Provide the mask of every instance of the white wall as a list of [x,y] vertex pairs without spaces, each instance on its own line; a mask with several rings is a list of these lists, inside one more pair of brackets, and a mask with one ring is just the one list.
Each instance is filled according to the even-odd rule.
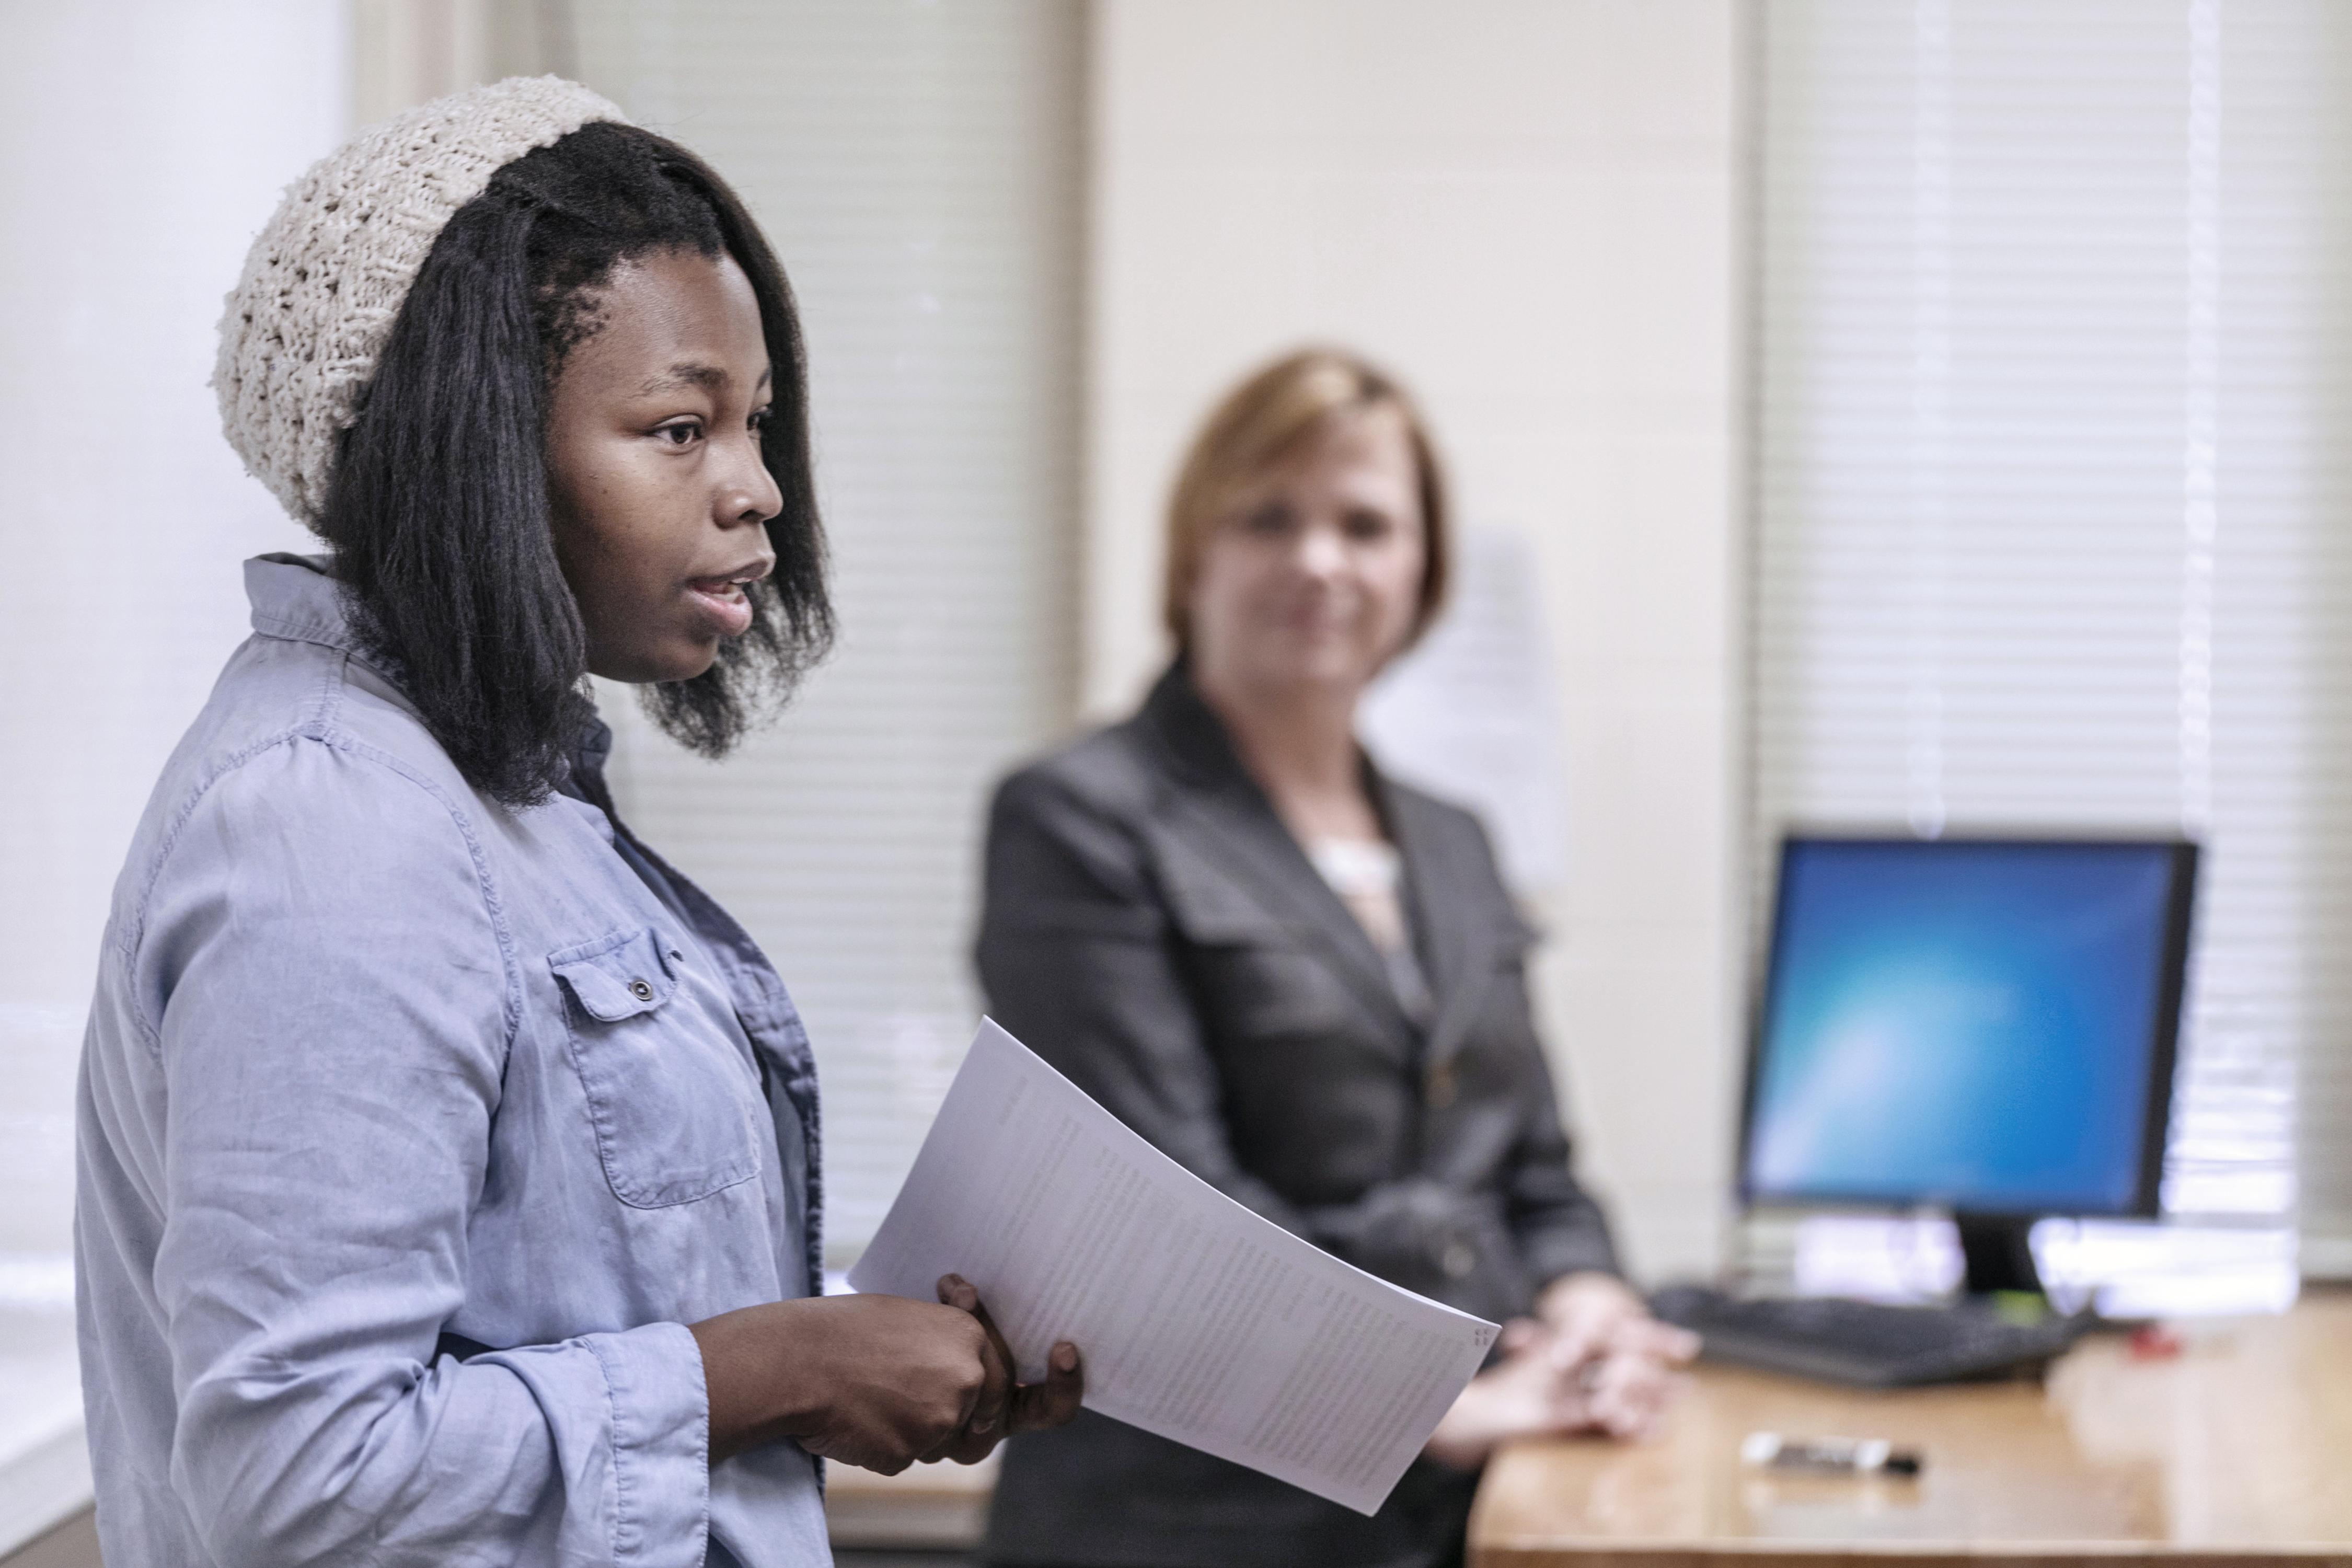
[[324,0],[256,0],[201,6],[100,0],[68,5],[9,5],[0,67],[0,1305],[60,1291],[70,1200],[70,1087],[109,894],[137,816],[163,762],[247,625],[238,562],[261,551],[301,547],[302,536],[225,445],[209,386],[220,304],[280,189],[345,132],[347,90],[342,7]]
[[330,0],[246,0],[194,6],[169,0],[94,0],[66,5],[6,5],[0,65],[0,1557],[84,1505],[89,1496],[71,1315],[72,1083],[109,895],[137,817],[162,763],[247,625],[238,562],[253,552],[299,546],[302,537],[225,445],[208,386],[220,304],[280,189],[346,130],[347,72],[342,7]]
[[1549,931],[1538,998],[1567,1078],[1586,1170],[1613,1200],[1634,1266],[1651,1273],[1712,1266],[1723,1237],[1740,1009],[1738,960],[1739,538],[1737,200],[1743,48],[1737,0],[1495,0],[1440,6],[1393,0],[1102,0],[1096,18],[1085,696],[1103,716],[1129,705],[1164,654],[1157,629],[1159,509],[1181,447],[1209,401],[1252,364],[1305,338],[1339,339],[1385,361],[1418,390],[1450,459],[1462,518],[1522,533],[1538,563],[1567,756],[1565,881],[1535,900]]

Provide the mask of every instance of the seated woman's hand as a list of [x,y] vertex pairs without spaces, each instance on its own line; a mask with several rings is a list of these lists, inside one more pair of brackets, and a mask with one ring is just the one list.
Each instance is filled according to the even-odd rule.
[[936,1305],[881,1295],[807,1298],[741,1309],[690,1326],[702,1352],[710,1423],[709,1451],[712,1463],[760,1445],[790,1438],[818,1456],[893,1475],[919,1460],[950,1458],[974,1463],[1007,1431],[1058,1424],[1076,1412],[1083,1385],[1075,1346],[1055,1345],[1046,1383],[1027,1389],[1014,1384],[1012,1360],[972,1295],[970,1305]]
[[1698,1339],[1685,1330],[1655,1321],[1640,1295],[1616,1276],[1586,1270],[1564,1276],[1547,1286],[1537,1300],[1536,1318],[1552,1332],[1548,1352],[1559,1363],[1576,1367],[1599,1357],[1622,1355],[1646,1358],[1672,1367],[1688,1363],[1697,1354]]
[[1673,1363],[1641,1351],[1616,1351],[1583,1363],[1575,1375],[1585,1394],[1586,1427],[1622,1440],[1636,1440],[1650,1434],[1676,1387]]
[[1563,1375],[1573,1375],[1585,1394],[1585,1428],[1628,1439],[1642,1436],[1654,1425],[1673,1389],[1672,1370],[1689,1363],[1698,1354],[1699,1339],[1690,1331],[1652,1318],[1641,1296],[1617,1277],[1597,1272],[1580,1272],[1555,1280],[1538,1299],[1538,1318],[1549,1331],[1539,1350]]
[[1564,1373],[1545,1352],[1551,1333],[1533,1320],[1516,1320],[1505,1325],[1503,1360],[1478,1373],[1458,1396],[1424,1446],[1424,1454],[1438,1462],[1459,1469],[1475,1469],[1503,1443],[1523,1437],[1568,1433],[1583,1429],[1587,1423],[1586,1397],[1574,1371]]
[[1613,1291],[1586,1287],[1551,1300],[1567,1317],[1565,1328],[1541,1319],[1517,1319],[1505,1324],[1499,1342],[1504,1359],[1475,1378],[1439,1425],[1424,1450],[1433,1459],[1461,1468],[1476,1468],[1501,1444],[1520,1438],[1597,1431],[1620,1439],[1639,1438],[1652,1428],[1675,1388],[1673,1369],[1690,1361],[1698,1348],[1695,1336],[1649,1317],[1637,1296],[1615,1279],[1598,1275],[1571,1277],[1615,1287]]

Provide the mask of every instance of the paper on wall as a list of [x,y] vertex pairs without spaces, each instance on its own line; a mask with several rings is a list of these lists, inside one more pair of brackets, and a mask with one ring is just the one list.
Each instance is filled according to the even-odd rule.
[[940,1276],[958,1272],[975,1285],[1029,1382],[1040,1379],[1052,1344],[1068,1339],[1085,1356],[1087,1408],[1291,1483],[1369,1515],[1376,1510],[1485,1358],[1496,1327],[1363,1273],[1237,1204],[1168,1159],[992,1022],[984,1021],[887,1217],[848,1278],[856,1289],[934,1300]]
[[1560,731],[1560,706],[1545,615],[1540,563],[1525,533],[1500,529],[1468,528],[1458,534],[1450,603],[1423,639],[1381,675],[1360,707],[1359,735],[1382,768],[1393,776],[1474,809],[1492,835],[1507,881],[1522,898],[1559,887],[1567,878],[1564,747]]

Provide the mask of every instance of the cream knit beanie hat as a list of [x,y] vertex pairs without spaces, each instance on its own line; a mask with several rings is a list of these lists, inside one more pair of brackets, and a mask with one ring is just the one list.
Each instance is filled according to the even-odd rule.
[[362,133],[309,170],[288,192],[248,254],[239,283],[227,298],[214,381],[229,444],[296,519],[315,528],[326,503],[338,437],[351,424],[410,286],[446,221],[485,190],[497,169],[594,121],[627,121],[616,106],[578,84],[551,77],[509,79],[428,102]]

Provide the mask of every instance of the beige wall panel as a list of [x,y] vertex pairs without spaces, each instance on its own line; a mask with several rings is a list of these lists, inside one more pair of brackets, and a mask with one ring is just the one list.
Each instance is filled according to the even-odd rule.
[[1731,0],[1340,4],[1326,0],[1105,0],[1096,27],[1085,701],[1102,717],[1131,704],[1166,654],[1158,622],[1160,506],[1184,441],[1210,400],[1251,365],[1304,339],[1339,339],[1386,361],[1421,394],[1451,463],[1462,517],[1475,527],[1517,531],[1538,563],[1566,753],[1566,875],[1532,894],[1549,931],[1539,994],[1591,1174],[1613,1198],[1636,1265],[1650,1272],[1712,1266],[1721,1241],[1738,1053],[1736,941],[1739,504],[1737,209],[1744,45]]

